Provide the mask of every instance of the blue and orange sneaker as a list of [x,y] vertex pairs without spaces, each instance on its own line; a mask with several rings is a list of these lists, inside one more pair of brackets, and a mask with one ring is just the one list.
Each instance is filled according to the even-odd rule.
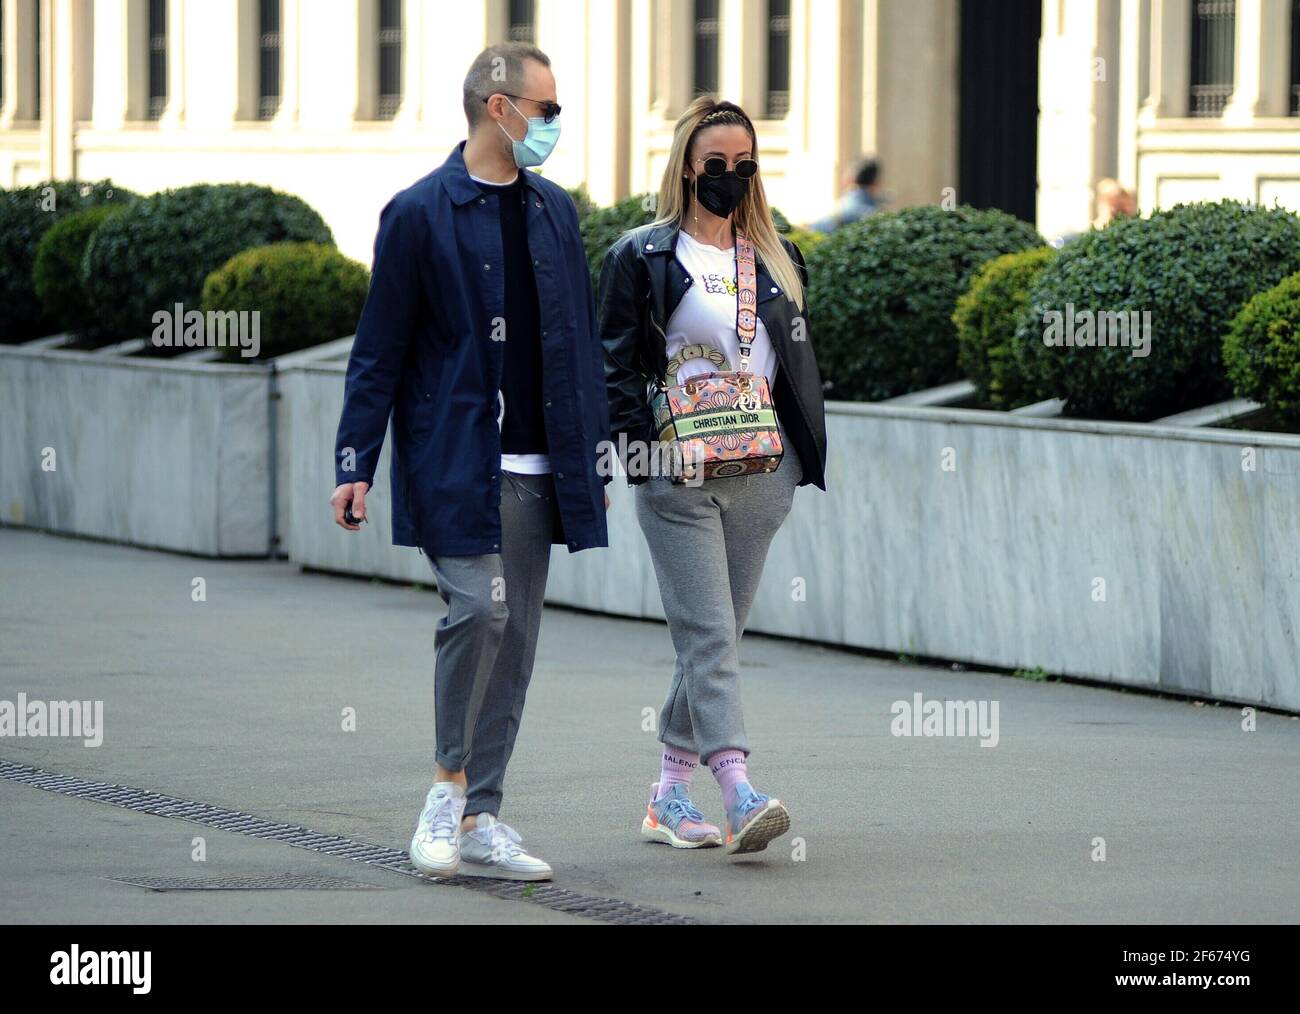
[[718,827],[704,822],[702,813],[692,805],[684,785],[677,784],[661,799],[656,799],[659,783],[653,783],[646,814],[641,827],[642,836],[653,841],[664,842],[676,848],[689,849],[721,845],[721,833]]
[[790,826],[790,814],[779,799],[774,799],[757,792],[746,782],[736,784],[734,801],[727,811],[728,828],[726,842],[726,854],[731,855],[744,854],[764,850],[771,841],[788,831]]

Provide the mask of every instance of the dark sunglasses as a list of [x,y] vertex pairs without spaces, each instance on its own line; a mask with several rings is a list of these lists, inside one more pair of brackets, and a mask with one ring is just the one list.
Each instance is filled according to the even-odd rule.
[[[561,114],[561,104],[549,101],[537,100],[522,96],[509,93],[493,93],[505,95],[509,98],[532,102],[538,106],[546,123],[550,123]],[[481,99],[485,103],[490,100],[491,96]]]
[[[718,178],[724,175],[728,167],[727,160],[720,156],[712,156],[702,160],[704,174],[711,178]],[[750,179],[758,173],[758,162],[750,157],[736,162],[734,170],[740,179]]]

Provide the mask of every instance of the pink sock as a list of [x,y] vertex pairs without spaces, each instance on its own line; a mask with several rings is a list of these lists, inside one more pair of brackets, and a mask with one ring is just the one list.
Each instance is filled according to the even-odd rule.
[[689,787],[690,781],[699,761],[698,754],[681,750],[664,743],[661,764],[661,777],[656,799],[664,798],[676,783]]
[[748,782],[746,754],[739,750],[729,749],[716,752],[709,759],[710,770],[719,784],[723,794],[724,805],[729,809],[733,804],[736,784]]

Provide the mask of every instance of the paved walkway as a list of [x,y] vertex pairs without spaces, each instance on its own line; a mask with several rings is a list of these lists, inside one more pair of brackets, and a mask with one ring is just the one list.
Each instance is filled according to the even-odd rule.
[[[663,626],[554,610],[546,612],[534,681],[501,814],[556,868],[558,887],[710,921],[1055,922],[1295,921],[1300,915],[1300,721],[1263,713],[1256,732],[1242,732],[1239,711],[1092,688],[898,664],[798,643],[755,637],[744,642],[746,704],[755,782],[789,802],[793,831],[757,858],[729,862],[719,850],[681,852],[643,842],[636,833],[659,753],[642,715],[658,712],[673,657]],[[0,738],[0,760],[146,789],[403,850],[429,782],[432,747],[432,646],[441,601],[428,590],[301,573],[285,563],[216,562],[0,528],[0,700],[103,700],[105,738],[97,749],[66,738]],[[578,917],[536,904],[436,884],[246,836],[58,795],[0,778],[0,921],[319,921],[572,922]],[[891,735],[891,706],[918,693],[929,699],[998,701],[999,742],[986,749],[974,738],[908,738]],[[196,878],[313,873],[358,882],[377,890],[152,892],[116,881],[137,876]],[[716,820],[722,808],[711,779],[697,776],[697,803]],[[207,601],[191,600],[195,577],[204,578]],[[192,859],[196,836],[205,839],[206,862]],[[355,709],[356,731],[343,731],[345,709]],[[1096,838],[1105,839],[1106,861],[1093,861]]]

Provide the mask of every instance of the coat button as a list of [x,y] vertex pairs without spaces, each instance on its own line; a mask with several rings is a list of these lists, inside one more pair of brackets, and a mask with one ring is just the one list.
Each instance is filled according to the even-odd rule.
[[534,259],[534,266],[539,268],[540,264],[540,260],[536,259]]
[[770,291],[773,295],[774,294],[778,293],[779,289],[776,287],[772,287]]
[[651,250],[655,249],[654,244],[650,243],[648,244],[647,244],[645,249],[647,250]]
[[556,476],[557,480],[562,480],[566,477],[565,476],[563,472],[559,472]]
[[552,406],[552,402],[550,401],[546,401],[545,404],[545,408],[551,408]]
[[478,199],[478,203],[481,205],[485,204],[485,198],[481,197]]

